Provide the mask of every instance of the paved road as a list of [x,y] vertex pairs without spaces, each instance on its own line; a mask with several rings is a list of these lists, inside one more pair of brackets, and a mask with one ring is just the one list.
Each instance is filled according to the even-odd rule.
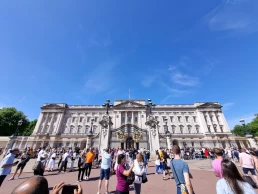
[[[216,178],[211,170],[210,161],[208,160],[203,160],[199,161],[186,161],[189,165],[193,177],[192,181],[194,188],[196,194],[216,194],[215,187],[218,179]],[[169,179],[165,180],[162,179],[162,175],[155,175],[155,170],[154,163],[151,163],[152,166],[147,170],[150,174],[148,177],[148,182],[142,185],[142,193],[145,194],[168,194],[175,193],[176,189],[174,180]],[[55,172],[46,172],[45,177],[48,181],[50,190],[58,183],[64,181],[68,184],[75,184],[77,180],[77,171],[73,172],[70,172],[58,174]],[[32,176],[31,169],[34,162],[35,161],[31,161],[26,168],[26,173],[22,174],[21,178],[19,180],[7,181],[11,175],[8,176],[0,189],[0,194],[6,194],[10,193],[13,189],[28,178]],[[99,175],[99,169],[93,169],[91,175],[91,180],[81,182],[84,191],[83,194],[96,194]],[[115,191],[116,183],[116,177],[112,175],[110,182],[110,192]],[[134,193],[132,187],[132,191],[129,193]],[[104,193],[104,190],[101,191]]]
[[[150,175],[148,177],[149,181],[142,185],[142,193],[144,194],[148,193],[149,194],[168,194],[175,193],[176,188],[174,180],[169,179],[165,180],[162,180],[162,175],[154,175],[155,169],[153,163],[149,170]],[[191,172],[194,177],[192,181],[194,188],[196,194],[214,194],[216,193],[215,189],[216,183],[218,179],[214,176],[212,171],[206,170],[197,170],[191,169]],[[77,179],[77,172],[72,172],[57,174],[54,172],[50,173],[46,172],[45,175],[48,181],[50,190],[54,187],[54,185],[64,180],[67,184],[75,184]],[[92,169],[91,180],[81,182],[83,189],[83,194],[97,194],[97,186],[99,175],[99,169]],[[9,175],[4,183],[0,189],[0,194],[6,194],[11,193],[12,190],[21,183],[34,174],[30,173],[23,173],[20,180],[8,181],[6,180],[12,175]],[[112,175],[110,183],[110,192],[115,191],[116,181],[116,177]],[[189,166],[198,166],[198,162],[200,166],[202,166],[207,163],[206,167],[210,166],[208,161],[198,161],[196,162],[192,161],[189,163],[195,163],[194,165],[192,164]],[[132,191],[129,193],[134,193],[132,187]],[[104,190],[101,191],[104,193]]]

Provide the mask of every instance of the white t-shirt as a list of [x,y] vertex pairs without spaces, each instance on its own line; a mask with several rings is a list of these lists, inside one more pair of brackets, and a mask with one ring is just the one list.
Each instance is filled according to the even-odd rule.
[[55,158],[56,158],[56,153],[54,153],[52,154],[50,159]]
[[37,161],[42,161],[40,159],[42,155],[46,154],[46,151],[45,150],[41,150],[38,154]]
[[65,153],[62,157],[62,161],[65,161],[67,157],[69,157],[70,154],[69,153]]

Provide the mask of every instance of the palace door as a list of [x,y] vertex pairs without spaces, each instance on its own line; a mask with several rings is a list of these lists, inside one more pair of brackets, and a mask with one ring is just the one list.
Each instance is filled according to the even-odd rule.
[[130,137],[128,137],[126,141],[126,149],[134,148],[134,142],[132,138]]

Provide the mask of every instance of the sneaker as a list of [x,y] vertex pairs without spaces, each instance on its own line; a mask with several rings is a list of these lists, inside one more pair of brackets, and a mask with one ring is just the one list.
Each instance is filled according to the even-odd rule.
[[9,180],[7,181],[14,180],[14,177],[10,177],[12,178],[8,179]]

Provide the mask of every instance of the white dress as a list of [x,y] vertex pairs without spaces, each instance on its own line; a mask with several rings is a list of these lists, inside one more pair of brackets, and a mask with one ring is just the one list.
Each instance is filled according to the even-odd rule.
[[54,153],[50,156],[50,160],[48,164],[48,169],[53,169],[55,165],[55,160],[51,159],[54,158],[56,158],[56,153]]
[[[71,169],[73,169],[75,161],[75,160],[77,157],[76,158],[76,153],[73,153],[73,155],[71,159],[70,168]],[[73,157],[74,160],[72,160]]]

